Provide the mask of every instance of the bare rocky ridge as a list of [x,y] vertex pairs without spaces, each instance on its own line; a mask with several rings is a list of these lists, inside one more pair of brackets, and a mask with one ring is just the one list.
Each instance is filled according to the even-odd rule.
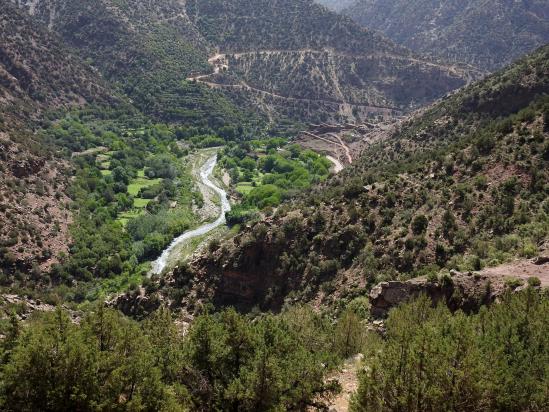
[[[0,294],[0,307],[4,308],[8,306],[13,308],[17,308],[16,315],[19,320],[24,321],[32,319],[33,314],[37,313],[52,312],[56,310],[57,306],[52,304],[29,298],[24,296],[20,296],[13,294]],[[60,307],[69,314],[73,323],[79,323],[81,319],[82,313],[69,309],[65,304]],[[0,319],[4,320],[7,317],[5,312],[0,314]],[[0,340],[2,337],[0,334]]]

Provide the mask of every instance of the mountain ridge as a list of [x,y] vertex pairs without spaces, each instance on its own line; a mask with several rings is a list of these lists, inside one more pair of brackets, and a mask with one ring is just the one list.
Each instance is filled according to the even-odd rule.
[[70,185],[68,177],[70,166],[56,156],[54,151],[37,136],[36,131],[49,122],[49,116],[55,111],[62,111],[90,104],[119,104],[126,100],[113,91],[99,74],[85,64],[66,47],[57,36],[40,28],[28,17],[9,2],[2,1],[0,28],[0,112],[0,141],[2,178],[0,182],[0,219],[3,223],[0,233],[0,259],[9,267],[17,265],[19,270],[32,270],[38,273],[40,268],[48,269],[56,262],[60,252],[67,252],[70,236],[68,228],[73,213],[67,207],[69,199],[66,193]]
[[[351,119],[368,117],[369,112],[361,106],[392,106],[404,110],[429,102],[462,85],[478,74],[466,67],[451,67],[422,60],[375,32],[363,29],[349,19],[332,13],[308,0],[253,3],[248,0],[187,1],[181,2],[169,0],[146,7],[134,1],[115,3],[109,0],[102,0],[93,10],[84,4],[62,0],[48,0],[35,3],[18,2],[60,35],[103,72],[106,78],[117,81],[143,110],[169,121],[182,121],[181,112],[168,107],[193,107],[207,99],[189,104],[181,95],[186,92],[206,93],[202,84],[180,83],[195,73],[212,73],[206,61],[216,53],[225,53],[231,61],[228,72],[217,73],[210,92],[227,95],[232,101],[253,111],[257,105],[265,117],[302,121],[345,118]],[[306,107],[292,99],[305,96],[312,100]],[[286,51],[283,55],[267,52]],[[147,25],[142,24],[143,18],[151,22]]]
[[366,27],[379,30],[398,43],[422,54],[441,58],[451,61],[461,61],[485,70],[494,71],[549,41],[549,6],[546,2],[533,0],[512,1],[502,0],[487,2],[480,0],[457,1],[423,0],[412,2],[396,0],[383,1],[375,0],[356,0],[341,11]]

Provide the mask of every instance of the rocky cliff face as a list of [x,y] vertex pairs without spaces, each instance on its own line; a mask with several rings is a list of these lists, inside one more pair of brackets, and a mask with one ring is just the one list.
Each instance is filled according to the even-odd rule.
[[445,303],[453,310],[459,309],[469,312],[476,310],[482,305],[492,303],[497,295],[492,289],[489,279],[485,276],[452,272],[452,276],[448,276],[440,281],[430,282],[425,279],[414,280],[405,282],[397,281],[383,282],[375,286],[370,293],[371,313],[374,318],[386,317],[390,309],[398,305],[422,294],[429,296],[435,304],[440,302]]
[[409,281],[399,281],[381,282],[372,289],[369,295],[371,306],[372,317],[379,318],[385,317],[392,308],[422,294],[429,296],[435,304],[441,303],[445,304],[452,310],[462,310],[468,313],[476,311],[483,305],[487,305],[497,301],[504,293],[521,290],[529,284],[538,289],[549,287],[549,258],[543,257],[528,261],[518,261],[477,272],[460,272],[453,270],[447,275],[442,276],[434,280],[423,278],[414,279]]

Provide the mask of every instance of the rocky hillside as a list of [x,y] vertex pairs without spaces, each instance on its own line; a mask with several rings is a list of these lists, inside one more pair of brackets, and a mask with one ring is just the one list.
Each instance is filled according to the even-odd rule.
[[435,276],[443,269],[475,270],[505,262],[514,257],[534,257],[547,246],[549,204],[547,200],[549,175],[549,45],[503,71],[446,99],[401,125],[389,138],[368,147],[354,165],[304,197],[285,204],[265,219],[248,223],[235,238],[220,245],[212,245],[207,253],[197,258],[191,266],[177,269],[170,280],[165,280],[161,289],[179,304],[177,290],[193,290],[195,299],[211,301],[218,305],[233,304],[247,310],[257,305],[262,308],[279,309],[284,303],[304,300],[336,306],[362,294],[379,281],[410,278],[421,275]]
[[131,98],[134,104],[147,114],[160,120],[176,123],[202,122],[206,125],[215,127],[224,122],[241,122],[244,115],[221,94],[196,85],[185,83],[186,78],[191,72],[210,70],[207,61],[210,46],[187,18],[184,3],[176,0],[150,1],[126,0],[122,1],[100,0],[92,3],[82,0],[41,0],[35,1],[13,0],[57,34],[84,59]]
[[37,117],[36,108],[59,108],[105,100],[111,93],[93,69],[83,63],[65,47],[57,36],[38,26],[9,2],[2,1],[2,18],[0,25],[2,40],[0,47],[0,86],[2,110],[4,114],[9,113],[21,119]]
[[[118,83],[144,111],[171,122],[195,121],[197,108],[210,124],[242,116],[234,106],[253,108],[259,107],[263,115],[272,120],[286,118],[293,120],[340,120],[362,118],[390,111],[397,113],[429,102],[461,86],[478,74],[468,69],[434,63],[417,57],[378,34],[361,28],[349,19],[335,14],[309,0],[250,1],[246,0],[186,1],[165,0],[154,2],[100,0],[92,6],[85,1],[45,0],[30,2],[19,0],[18,3],[60,35],[108,78]],[[224,70],[213,70],[207,59],[219,52]],[[201,82],[183,81],[199,77]]]
[[66,164],[54,159],[51,152],[35,135],[33,131],[44,119],[44,113],[92,103],[117,101],[96,72],[84,64],[62,45],[57,37],[39,27],[9,2],[3,1],[0,11],[0,96],[0,209],[0,260],[3,268],[17,265],[21,269],[29,270],[32,263],[48,267],[55,261],[55,257],[67,248],[68,226],[72,215],[66,206],[68,199],[63,192],[67,185]]
[[398,43],[420,53],[443,58],[447,60],[465,62],[485,70],[494,70],[509,63],[549,41],[549,3],[543,0],[496,0],[492,1],[476,0],[453,0],[449,1],[433,0],[355,0],[353,4],[345,9],[344,13],[366,27],[379,30]]
[[342,120],[368,117],[388,110],[403,111],[431,101],[464,84],[472,73],[462,68],[433,63],[415,56],[375,32],[360,28],[349,19],[337,15],[309,0],[280,0],[274,1],[226,0],[198,1],[187,3],[187,14],[206,39],[216,47],[225,63],[223,69],[206,81],[211,86],[223,89],[233,94],[249,94],[257,105],[288,116],[312,120]]

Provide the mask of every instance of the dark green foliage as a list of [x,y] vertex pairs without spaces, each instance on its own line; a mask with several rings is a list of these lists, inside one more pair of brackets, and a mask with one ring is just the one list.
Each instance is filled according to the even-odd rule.
[[[169,311],[161,309],[140,325],[111,310],[97,307],[95,311],[87,314],[79,324],[72,323],[66,313],[60,310],[32,322],[20,333],[14,325],[2,343],[4,358],[0,371],[0,407],[6,411],[125,411],[130,410],[155,411],[211,410],[226,411],[303,410],[313,404],[319,405],[339,390],[337,382],[325,381],[325,375],[341,361],[334,347],[334,333],[329,321],[305,308],[297,308],[278,316],[266,315],[252,321],[230,309],[215,315],[203,315],[196,318],[188,333],[183,337],[177,329]],[[358,325],[345,326],[345,334],[355,334]],[[347,345],[348,354],[354,354],[358,346],[351,348]],[[337,339],[344,333],[335,332]]]
[[346,358],[348,358],[362,350],[365,339],[365,332],[361,322],[361,318],[351,310],[346,310],[341,316],[335,327],[336,342],[335,343],[337,351]]
[[[489,154],[491,150],[495,147],[496,141],[495,143],[495,138],[491,135],[485,134],[478,138],[476,142],[476,147],[479,151],[481,154],[485,155]],[[509,133],[509,130],[505,131],[502,131],[502,133]]]
[[[235,183],[243,182],[252,186],[251,190],[243,193],[243,206],[251,210],[278,206],[285,198],[290,197],[298,191],[306,189],[315,183],[325,180],[329,174],[330,162],[322,156],[309,150],[304,150],[296,145],[285,146],[285,150],[275,150],[283,146],[283,139],[271,139],[264,141],[253,141],[227,145],[222,151],[220,157],[220,163],[229,173]],[[242,185],[237,186],[237,190],[241,190]]]
[[415,217],[414,218],[412,222],[412,230],[414,234],[419,235],[425,232],[429,223],[427,217],[424,215],[419,215]]
[[24,332],[11,354],[9,362],[2,367],[2,409],[17,411],[125,410],[129,409],[156,410],[174,410],[174,396],[162,385],[160,370],[154,357],[150,341],[141,331],[138,325],[110,311],[99,309],[98,313],[88,316],[79,327],[72,324],[66,313],[59,310]]
[[541,282],[539,278],[537,277],[531,277],[529,278],[528,279],[528,285],[532,287],[539,287],[541,286]]
[[228,226],[232,226],[245,223],[251,220],[258,219],[259,215],[255,210],[251,210],[247,207],[240,205],[236,205],[231,211],[226,213],[226,218]]
[[[228,311],[214,317],[204,316],[194,324],[189,337],[189,359],[196,368],[196,372],[185,377],[188,386],[195,399],[194,407],[201,407],[211,410],[240,410],[244,411],[281,409],[286,410],[300,410],[310,403],[315,393],[322,395],[329,394],[333,386],[322,383],[322,369],[317,366],[321,362],[331,362],[329,353],[319,348],[313,352],[299,338],[298,332],[287,321],[270,316],[261,319],[252,327],[233,311]],[[206,382],[208,390],[200,392],[198,382]],[[322,339],[322,334],[314,339]]]
[[[73,113],[43,132],[44,138],[71,154],[77,170],[70,192],[74,202],[75,220],[71,228],[72,240],[69,256],[51,272],[55,281],[70,283],[75,280],[91,281],[97,278],[106,278],[123,274],[127,276],[142,272],[137,263],[155,258],[174,237],[189,228],[193,220],[190,206],[193,200],[192,189],[192,179],[186,170],[184,159],[176,157],[182,153],[173,150],[176,136],[172,128],[163,125],[145,126],[135,129],[128,128],[134,123],[145,125],[147,121],[132,111],[112,112],[106,109],[97,108]],[[175,200],[179,208],[172,209],[169,204]],[[130,120],[127,116],[137,116]]]
[[430,299],[422,298],[393,310],[387,322],[386,340],[371,339],[367,345],[368,351],[365,360],[367,367],[361,375],[359,389],[352,402],[352,411],[393,411],[397,410],[416,411],[466,410],[485,411],[544,411],[549,405],[549,395],[546,390],[549,383],[549,344],[545,332],[549,326],[549,300],[530,289],[518,295],[507,296],[503,303],[481,309],[479,314],[467,316],[460,312],[453,314],[443,305],[432,308]]

